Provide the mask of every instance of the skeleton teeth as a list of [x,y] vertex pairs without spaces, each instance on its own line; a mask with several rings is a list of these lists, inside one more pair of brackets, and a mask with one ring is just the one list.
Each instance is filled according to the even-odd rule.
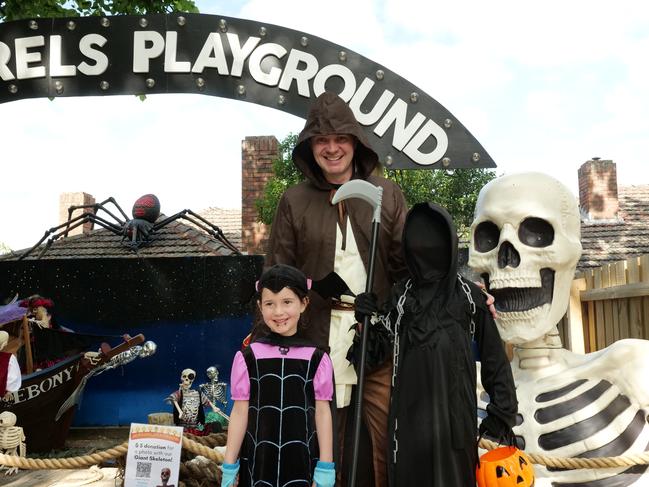
[[525,276],[515,277],[497,278],[490,279],[490,289],[517,288],[541,288],[541,279],[539,275],[535,275],[533,276]]

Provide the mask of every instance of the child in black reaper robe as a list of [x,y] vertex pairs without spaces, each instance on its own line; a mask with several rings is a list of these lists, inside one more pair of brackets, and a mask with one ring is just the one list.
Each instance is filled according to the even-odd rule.
[[[451,218],[446,210],[432,203],[421,203],[414,206],[407,215],[402,238],[403,251],[410,277],[394,286],[386,311],[395,330],[395,356],[388,438],[391,443],[388,466],[390,486],[399,487],[421,486],[434,487],[474,487],[477,458],[477,418],[476,369],[472,341],[476,341],[481,363],[481,380],[489,396],[488,414],[481,423],[480,432],[496,439],[512,440],[517,408],[517,402],[511,369],[495,324],[485,302],[485,296],[478,287],[457,275],[457,235]],[[356,298],[357,314],[369,314],[376,306],[374,296],[364,294]],[[403,312],[400,321],[397,304],[401,299]]]
[[264,323],[270,330],[269,334],[254,341],[234,358],[231,379],[231,395],[235,403],[230,419],[223,472],[222,487],[234,485],[238,473],[240,487],[257,485],[303,487],[333,487],[335,479],[333,456],[332,422],[330,401],[333,395],[333,368],[329,355],[300,337],[298,326],[300,315],[308,304],[309,282],[301,271],[286,265],[275,265],[266,271],[257,283],[258,303]]

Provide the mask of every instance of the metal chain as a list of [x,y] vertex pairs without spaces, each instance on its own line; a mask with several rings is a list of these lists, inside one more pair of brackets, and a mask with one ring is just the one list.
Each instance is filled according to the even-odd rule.
[[399,343],[400,339],[399,334],[399,329],[401,320],[404,314],[404,305],[408,291],[411,287],[411,280],[409,279],[406,283],[403,294],[399,298],[396,307],[398,314],[394,326],[393,362],[392,387],[394,387],[397,372],[399,355]]
[[476,326],[474,321],[474,317],[476,312],[476,305],[472,297],[471,291],[468,284],[459,273],[457,276],[461,284],[463,290],[466,295],[470,305],[471,313],[470,328],[470,332],[471,340],[473,341],[475,333]]
[[[396,307],[398,314],[394,325],[393,364],[393,370],[391,382],[394,389],[399,357],[399,343],[400,339],[399,334],[399,329],[401,320],[404,314],[404,306],[407,294],[412,285],[410,278],[406,283],[403,294],[398,299]],[[395,425],[393,437],[393,461],[396,465],[398,449],[398,442],[397,433],[398,425],[396,417],[395,419]]]

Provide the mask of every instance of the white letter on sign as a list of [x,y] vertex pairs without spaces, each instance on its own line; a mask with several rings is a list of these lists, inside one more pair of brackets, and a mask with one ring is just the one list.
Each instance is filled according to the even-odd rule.
[[233,61],[231,69],[231,75],[239,77],[241,76],[245,59],[247,58],[261,40],[259,37],[252,37],[248,38],[243,46],[241,46],[238,35],[230,33],[228,33],[227,36],[233,57]]
[[44,77],[46,76],[45,66],[29,67],[30,63],[41,62],[41,52],[28,52],[28,48],[44,46],[44,36],[34,36],[32,37],[15,39],[16,73],[18,79],[26,79]]
[[[290,53],[278,88],[288,92],[294,79],[298,88],[298,94],[309,99],[310,93],[308,84],[308,80],[312,79],[318,71],[319,65],[316,57],[308,53],[293,49]],[[306,65],[305,69],[301,70],[296,69],[301,61]]]
[[166,41],[164,70],[164,72],[188,73],[191,69],[191,63],[187,61],[177,61],[176,57],[177,51],[177,41],[178,33],[174,31],[168,31],[166,34]]
[[105,45],[108,40],[99,34],[87,34],[80,40],[79,47],[82,54],[88,58],[95,61],[94,67],[91,65],[85,62],[80,63],[78,67],[79,71],[88,76],[95,75],[99,75],[105,72],[109,66],[108,57],[102,52],[93,48],[94,45],[101,47]]
[[[436,123],[429,119],[421,129],[412,139],[408,144],[403,151],[408,156],[417,163],[423,165],[431,165],[441,159],[446,152],[448,147],[448,138],[446,132]],[[422,153],[419,149],[429,136],[433,136],[436,140],[437,144],[434,150],[428,154]]]
[[3,81],[7,81],[15,79],[14,75],[12,74],[7,65],[11,57],[11,52],[9,46],[2,42],[0,42],[0,77]]
[[[133,73],[145,73],[149,71],[149,60],[160,56],[164,50],[164,38],[158,32],[152,31],[134,31],[133,54]],[[151,47],[146,47],[147,42],[151,43]]]
[[251,75],[256,82],[269,86],[276,86],[281,75],[281,69],[269,63],[270,67],[267,72],[263,72],[261,65],[263,60],[268,56],[272,56],[280,60],[287,52],[283,46],[273,43],[267,43],[261,45],[252,52],[248,64],[248,68]]
[[73,65],[61,65],[61,55],[62,51],[61,42],[62,39],[60,35],[52,35],[50,38],[50,77],[59,77],[72,76],[76,75],[76,67]]
[[[210,33],[197,58],[192,69],[192,72],[197,73],[202,73],[205,68],[216,68],[219,74],[226,76],[229,74],[222,43],[220,36],[216,33]],[[214,56],[210,56],[213,51]]]
[[408,106],[403,100],[397,99],[373,131],[381,137],[382,137],[390,125],[394,123],[394,130],[392,146],[401,151],[405,145],[424,122],[426,118],[421,113],[417,112],[410,122],[406,125],[407,110]]

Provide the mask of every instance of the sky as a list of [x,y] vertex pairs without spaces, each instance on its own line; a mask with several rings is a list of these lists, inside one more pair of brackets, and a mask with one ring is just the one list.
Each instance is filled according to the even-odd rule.
[[[555,176],[577,194],[577,169],[593,156],[615,161],[620,185],[649,184],[649,4],[633,1],[543,1],[333,0],[319,2],[280,0],[198,0],[200,12],[275,24],[324,38],[385,66],[433,97],[461,121],[497,163],[497,175],[536,170]],[[85,191],[101,202],[112,195],[128,214],[135,200],[145,193],[157,194],[166,215],[188,208],[197,211],[210,207],[233,208],[241,206],[241,142],[246,136],[274,135],[279,139],[301,130],[304,120],[269,108],[216,97],[193,95],[150,95],[144,102],[133,96],[90,97],[23,100],[0,105],[0,242],[15,250],[31,246],[58,223],[59,193]]]

